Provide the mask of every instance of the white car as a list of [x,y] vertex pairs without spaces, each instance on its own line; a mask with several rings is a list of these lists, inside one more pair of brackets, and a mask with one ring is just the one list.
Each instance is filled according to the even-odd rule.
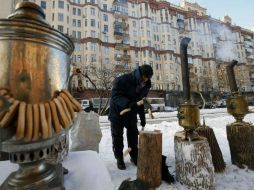
[[221,108],[226,107],[226,99],[223,99],[216,101],[217,107]]
[[90,106],[89,100],[88,99],[85,99],[81,100],[81,106],[82,110],[84,110]]

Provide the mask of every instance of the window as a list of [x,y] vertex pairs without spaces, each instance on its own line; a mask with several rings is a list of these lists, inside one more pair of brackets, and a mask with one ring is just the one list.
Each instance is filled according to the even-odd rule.
[[95,15],[95,8],[90,8],[90,13],[91,15]]
[[55,7],[55,1],[53,1],[53,5],[52,6],[54,10]]
[[58,13],[58,21],[64,21],[64,17],[63,13]]
[[79,38],[80,40],[81,36],[81,32],[79,30],[77,33],[77,38]]
[[109,48],[108,47],[104,47],[104,51],[105,55],[109,55]]
[[76,27],[76,19],[73,19],[72,26]]
[[108,25],[104,25],[104,32],[108,32]]
[[85,26],[87,26],[87,18],[85,21]]
[[147,31],[147,36],[150,37],[150,31]]
[[104,21],[108,21],[108,15],[104,14],[103,15],[103,19]]
[[81,49],[81,44],[77,43],[73,44],[75,45],[75,49],[76,51],[80,51]]
[[52,13],[52,21],[54,21],[54,13]]
[[132,23],[134,28],[135,26],[136,28],[136,21],[134,21]]
[[96,32],[95,31],[91,31],[91,36],[92,38],[96,38]]
[[73,15],[76,15],[76,8],[73,8]]
[[81,20],[77,20],[77,26],[80,27],[81,27]]
[[146,21],[146,27],[149,27],[149,21]]
[[91,43],[91,50],[94,51],[96,50],[96,43]]
[[137,35],[137,31],[135,29],[133,32],[133,36],[136,37]]
[[91,57],[91,62],[96,62],[96,54],[92,54]]
[[149,50],[149,57],[152,58],[152,52],[153,51]]
[[95,27],[95,19],[91,19],[91,26],[94,27]]
[[78,55],[77,58],[77,62],[81,62],[81,55]]
[[62,25],[58,25],[58,30],[61,32],[63,32],[64,29]]
[[105,64],[109,64],[109,58],[105,58]]
[[75,38],[76,38],[76,31],[72,31],[72,37]]
[[46,1],[41,1],[41,7],[42,9],[46,9]]
[[77,9],[78,16],[81,16],[81,9]]
[[135,50],[135,57],[138,58],[138,52],[139,51]]
[[58,1],[58,8],[64,9],[64,1]]
[[104,36],[104,42],[108,42],[108,36]]
[[103,4],[103,10],[106,11],[107,11],[107,4]]

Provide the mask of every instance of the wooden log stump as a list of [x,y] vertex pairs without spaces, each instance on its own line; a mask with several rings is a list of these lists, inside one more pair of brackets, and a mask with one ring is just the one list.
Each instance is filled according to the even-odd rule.
[[199,135],[207,138],[210,148],[211,152],[212,160],[215,171],[216,172],[222,172],[224,171],[226,166],[223,158],[221,150],[218,143],[215,135],[213,129],[208,126],[207,127],[204,123],[202,126],[197,128],[196,131]]
[[245,164],[250,170],[254,170],[254,126],[248,123],[245,123],[241,124],[233,124],[227,125],[226,129],[227,133],[227,137],[229,144],[231,155],[231,159],[233,164],[237,165],[238,167],[243,168]]
[[184,132],[176,132],[174,139],[176,167],[176,180],[183,184],[188,186],[190,188],[197,189],[201,190],[202,189],[206,190],[213,189],[214,175],[214,168],[212,163],[212,159],[208,142],[205,137],[201,137],[200,140],[192,141],[187,141],[182,137],[185,137]]
[[137,174],[137,178],[145,182],[149,187],[149,188],[153,188],[158,187],[161,183],[161,178],[162,146],[162,133],[159,131],[141,131],[139,137],[139,150],[138,155]]

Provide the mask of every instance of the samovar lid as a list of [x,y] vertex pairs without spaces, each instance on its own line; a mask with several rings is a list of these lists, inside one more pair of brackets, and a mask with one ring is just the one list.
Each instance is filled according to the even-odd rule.
[[59,49],[63,51],[69,55],[74,51],[74,45],[71,39],[66,35],[51,27],[45,20],[45,14],[41,7],[34,3],[30,2],[21,2],[16,5],[14,14],[9,15],[7,19],[0,19],[0,40],[22,40],[29,41],[37,43],[42,43],[53,47]]
[[34,3],[28,2],[19,2],[21,3],[17,3],[15,7],[15,13],[8,16],[8,19],[14,19],[18,18],[29,19],[33,19],[38,22],[39,21],[46,24],[45,20],[45,16],[46,17],[42,8],[38,5]]

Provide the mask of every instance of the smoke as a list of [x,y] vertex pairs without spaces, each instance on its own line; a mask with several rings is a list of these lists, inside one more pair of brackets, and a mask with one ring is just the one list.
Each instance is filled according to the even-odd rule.
[[213,43],[215,51],[215,56],[222,61],[226,62],[230,62],[234,59],[236,60],[238,59],[237,46],[237,42],[236,33],[234,33],[230,30],[225,25],[217,23],[213,23],[211,24],[211,28],[213,35]]

